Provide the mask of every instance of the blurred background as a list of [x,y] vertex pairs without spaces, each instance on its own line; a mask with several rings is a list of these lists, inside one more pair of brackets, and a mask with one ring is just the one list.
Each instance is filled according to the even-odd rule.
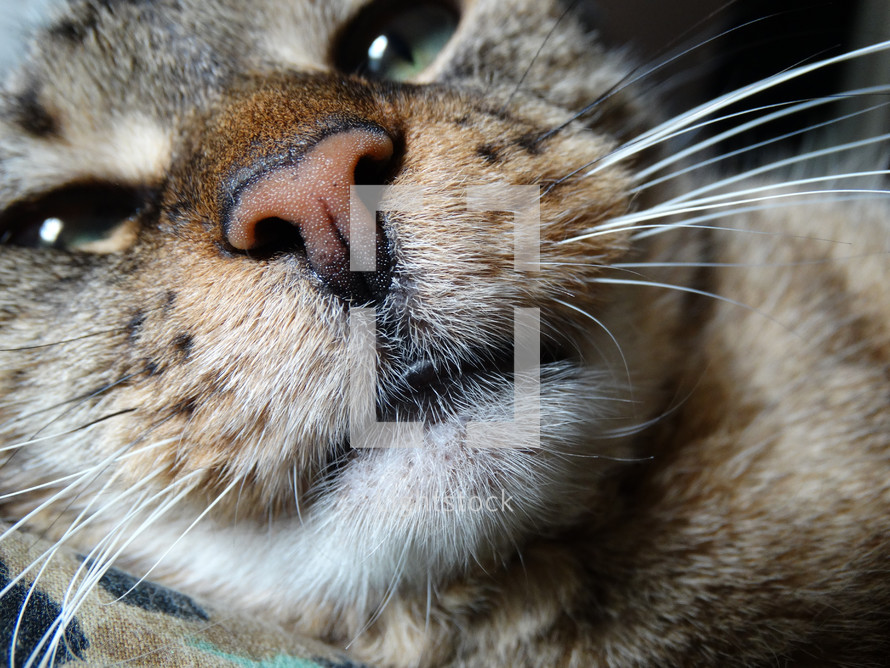
[[[687,48],[701,45],[654,75],[652,84],[664,87],[670,94],[662,96],[672,107],[665,112],[675,114],[708,99],[793,67],[890,39],[890,0],[670,0],[581,0],[587,3],[606,40],[615,45],[628,44],[644,70],[648,63],[658,63]],[[823,70],[746,101],[747,106],[767,105],[834,94],[890,82],[890,51]],[[775,136],[889,101],[890,95],[873,94],[857,96],[815,109],[802,118],[796,116],[762,129],[763,135]],[[890,132],[890,111],[882,107],[816,133],[827,144]],[[813,136],[790,138],[782,148],[786,151],[802,148],[801,143],[815,141]],[[736,140],[748,144],[758,138],[754,132]],[[723,148],[730,150],[736,147],[731,143]]]

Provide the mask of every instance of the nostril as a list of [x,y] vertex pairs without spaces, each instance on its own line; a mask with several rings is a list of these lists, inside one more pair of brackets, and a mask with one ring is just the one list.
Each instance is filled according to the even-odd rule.
[[[304,254],[309,265],[325,286],[342,298],[350,301],[376,299],[385,294],[391,280],[391,245],[376,220],[375,212],[369,212],[351,192],[352,185],[380,185],[391,181],[395,168],[393,140],[378,128],[352,128],[326,137],[306,152],[297,163],[280,166],[251,181],[238,191],[235,204],[224,221],[224,233],[231,246],[254,255],[267,256],[299,250]],[[356,224],[371,225],[376,231],[376,248],[358,251],[376,256],[377,272],[349,272],[351,226]]]
[[270,217],[258,221],[255,226],[253,247],[251,251],[253,256],[283,253],[294,253],[305,252],[305,246],[298,227],[290,221],[275,217]]
[[394,161],[386,159],[382,159],[371,156],[366,156],[361,158],[355,166],[354,175],[354,185],[384,185],[390,183],[394,175],[395,167]]

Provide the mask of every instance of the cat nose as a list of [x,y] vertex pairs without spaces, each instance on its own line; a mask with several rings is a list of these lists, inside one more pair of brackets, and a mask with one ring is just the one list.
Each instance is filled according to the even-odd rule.
[[[296,163],[275,168],[242,187],[224,225],[224,232],[230,245],[239,250],[268,255],[302,248],[310,267],[327,288],[346,301],[368,301],[381,298],[389,286],[391,261],[385,236],[374,215],[351,192],[357,181],[373,182],[375,174],[382,180],[394,155],[393,141],[383,130],[352,128],[326,137],[305,152]],[[376,231],[374,248],[353,250],[363,254],[365,266],[369,266],[368,253],[375,256],[376,272],[350,272],[350,227],[357,224],[370,225]]]

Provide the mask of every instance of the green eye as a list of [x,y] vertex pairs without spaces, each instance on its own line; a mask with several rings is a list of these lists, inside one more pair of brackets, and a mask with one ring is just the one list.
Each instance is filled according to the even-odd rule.
[[137,228],[134,217],[142,203],[139,193],[115,186],[87,185],[68,187],[48,194],[39,199],[15,204],[0,215],[0,244],[36,248],[50,248],[101,253],[113,252],[124,249],[134,239]]
[[415,78],[431,65],[456,31],[458,23],[458,15],[450,6],[436,2],[421,3],[406,7],[380,9],[379,5],[372,5],[359,15],[341,37],[335,60],[341,69],[367,76],[395,81],[403,81]]

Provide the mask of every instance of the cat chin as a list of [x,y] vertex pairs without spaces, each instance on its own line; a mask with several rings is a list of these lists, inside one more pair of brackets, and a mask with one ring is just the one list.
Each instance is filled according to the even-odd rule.
[[544,382],[541,395],[542,419],[541,447],[470,448],[463,429],[453,423],[429,426],[424,447],[355,450],[338,472],[328,478],[298,515],[264,522],[206,520],[188,530],[191,520],[186,517],[154,526],[139,542],[147,557],[126,565],[140,575],[156,564],[157,545],[176,545],[152,573],[164,575],[166,580],[217,601],[222,599],[240,607],[263,609],[294,619],[308,606],[373,611],[393,587],[420,595],[471,570],[508,559],[533,531],[537,535],[577,522],[579,516],[595,508],[600,491],[599,477],[610,468],[609,456],[618,456],[624,448],[622,438],[590,442],[591,424],[601,429],[610,408],[588,400],[604,385],[595,373],[587,377]]

